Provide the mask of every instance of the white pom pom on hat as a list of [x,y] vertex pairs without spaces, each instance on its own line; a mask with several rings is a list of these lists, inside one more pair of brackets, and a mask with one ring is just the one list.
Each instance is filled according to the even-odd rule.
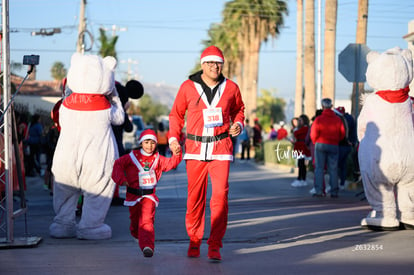
[[140,136],[139,139],[138,143],[140,144],[145,140],[152,140],[156,142],[157,144],[157,137],[155,131],[151,129],[147,129],[143,131]]
[[224,62],[224,57],[222,52],[218,47],[214,46],[210,46],[206,48],[201,55],[200,60],[201,65],[202,63],[211,61],[216,62]]

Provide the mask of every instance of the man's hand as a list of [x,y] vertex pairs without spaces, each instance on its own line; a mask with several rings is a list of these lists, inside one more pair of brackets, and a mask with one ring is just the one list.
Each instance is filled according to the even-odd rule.
[[229,131],[229,134],[232,136],[238,136],[241,132],[241,128],[239,124],[238,123],[234,123],[236,124],[233,124]]
[[181,147],[177,140],[172,141],[169,145],[169,147],[171,151],[174,155],[179,155],[181,151]]
[[129,186],[128,182],[126,181],[122,183],[121,186]]

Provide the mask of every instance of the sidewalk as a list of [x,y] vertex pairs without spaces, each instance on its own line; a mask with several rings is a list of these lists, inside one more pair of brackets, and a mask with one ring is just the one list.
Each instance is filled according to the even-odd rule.
[[[181,274],[354,274],[412,274],[414,269],[414,231],[374,232],[361,229],[358,222],[369,212],[370,206],[355,194],[360,190],[340,191],[339,198],[312,198],[309,192],[311,186],[296,188],[289,186],[296,176],[288,171],[236,160],[231,167],[230,180],[228,228],[223,242],[222,263],[210,263],[207,258],[207,241],[209,226],[207,222],[200,257],[195,259],[187,257],[188,239],[185,228],[186,194],[186,178],[184,161],[176,170],[164,174],[156,189],[161,202],[157,209],[155,226],[156,230],[155,255],[151,258],[144,258],[136,243],[129,234],[128,208],[120,206],[112,206],[105,222],[112,227],[113,235],[111,240],[95,241],[71,239],[51,239],[48,234],[48,228],[53,218],[52,197],[43,188],[42,178],[28,178],[27,202],[28,206],[27,221],[28,235],[42,237],[40,244],[32,248],[0,249],[0,274],[166,274],[170,275]],[[15,224],[15,238],[25,236],[25,217],[19,217]],[[207,208],[206,221],[210,221]]]

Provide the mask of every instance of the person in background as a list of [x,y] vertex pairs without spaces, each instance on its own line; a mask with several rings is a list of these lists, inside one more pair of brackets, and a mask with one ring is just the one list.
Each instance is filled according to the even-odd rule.
[[291,132],[292,134],[295,130],[298,124],[298,117],[293,117],[291,120]]
[[245,126],[239,136],[239,140],[241,144],[241,160],[246,160],[244,159],[250,160],[250,156],[251,140],[253,135],[253,131],[250,125],[249,124],[249,119],[246,119],[245,122]]
[[166,154],[168,146],[168,140],[167,131],[166,131],[163,123],[159,121],[157,133],[158,147],[158,151],[162,156],[166,156]]
[[351,152],[352,148],[352,144],[349,140],[349,128],[348,121],[345,116],[345,108],[343,107],[337,107],[334,111],[337,115],[342,121],[345,129],[345,136],[339,143],[338,169],[339,183],[339,187],[341,190],[345,189],[345,184],[347,173],[347,164],[348,156]]
[[277,131],[275,130],[273,125],[270,125],[270,127],[269,140],[276,140],[277,138]]
[[262,127],[257,117],[254,121],[253,134],[253,146],[259,148],[261,147],[262,141]]
[[223,51],[213,45],[205,49],[201,55],[200,61],[202,70],[191,75],[181,86],[178,92],[169,116],[170,127],[169,136],[169,143],[172,154],[179,154],[181,149],[179,142],[182,129],[186,123],[187,133],[185,147],[185,155],[188,184],[188,189],[186,219],[186,227],[190,242],[187,253],[187,257],[199,257],[201,244],[204,233],[207,187],[210,178],[212,189],[212,193],[210,201],[211,224],[210,235],[207,242],[208,246],[208,258],[212,261],[218,261],[222,260],[220,250],[227,226],[228,212],[229,170],[232,159],[233,161],[231,136],[238,136],[243,129],[245,119],[244,114],[245,108],[238,85],[231,80],[224,77],[222,73],[224,61]]
[[[312,141],[310,137],[311,129],[312,125],[316,118],[317,117],[322,114],[322,109],[319,109],[315,111],[315,115],[312,118],[312,123],[310,126],[310,128],[307,135],[305,139],[305,142],[307,146],[310,150],[311,154],[311,162],[314,169],[315,165],[315,145]],[[310,191],[309,191],[312,195],[316,193],[315,188],[314,186]],[[325,191],[325,181],[323,181],[323,190]],[[324,193],[322,194],[326,194],[326,192],[322,192]]]
[[315,192],[314,197],[323,197],[323,181],[325,164],[327,167],[327,171],[329,175],[330,193],[332,198],[338,198],[338,156],[339,152],[338,145],[340,141],[345,137],[345,128],[340,118],[332,111],[332,100],[328,98],[324,98],[321,103],[323,110],[321,115],[316,118],[312,125],[310,137],[315,146]]
[[53,196],[53,181],[54,179],[53,174],[51,170],[53,159],[53,157],[56,147],[59,136],[59,131],[57,126],[54,122],[50,127],[46,135],[46,144],[45,148],[46,158],[46,166],[44,178],[44,188],[45,190],[49,190],[51,196],[52,194]]
[[293,187],[299,187],[307,185],[306,177],[307,171],[306,163],[306,159],[311,157],[311,153],[306,143],[306,137],[309,131],[309,118],[303,113],[298,119],[298,123],[296,129],[293,133],[294,139],[294,146],[293,150],[297,158],[298,172],[298,176],[296,180],[290,185]]
[[128,154],[117,159],[114,164],[112,174],[112,178],[117,185],[126,186],[127,190],[126,198],[123,204],[129,207],[130,217],[130,234],[137,240],[144,257],[152,257],[155,246],[155,233],[154,229],[155,209],[158,205],[159,199],[155,194],[157,182],[161,179],[162,172],[166,172],[176,168],[182,159],[181,154],[174,155],[170,158],[166,158],[157,152],[157,139],[156,134],[152,129],[147,129],[142,132],[139,138],[139,147]]
[[29,146],[30,150],[29,161],[29,165],[27,173],[28,176],[35,176],[36,174],[41,175],[41,168],[40,157],[42,149],[43,127],[40,116],[41,115],[35,114],[32,117],[31,124],[29,128],[29,132],[27,142]]
[[284,127],[285,123],[282,121],[279,123],[280,127],[277,131],[277,140],[281,140],[285,139],[288,135],[288,133],[286,129]]

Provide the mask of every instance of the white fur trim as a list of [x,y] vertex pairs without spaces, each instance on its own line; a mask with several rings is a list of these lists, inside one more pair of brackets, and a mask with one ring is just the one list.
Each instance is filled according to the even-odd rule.
[[141,143],[145,140],[149,140],[148,139],[155,141],[157,144],[157,137],[151,134],[147,134],[149,135],[145,135],[140,138],[139,143]]
[[219,56],[213,55],[209,55],[204,57],[200,60],[200,62],[201,64],[205,62],[210,62],[208,61],[217,62],[222,62],[223,64],[224,60]]

